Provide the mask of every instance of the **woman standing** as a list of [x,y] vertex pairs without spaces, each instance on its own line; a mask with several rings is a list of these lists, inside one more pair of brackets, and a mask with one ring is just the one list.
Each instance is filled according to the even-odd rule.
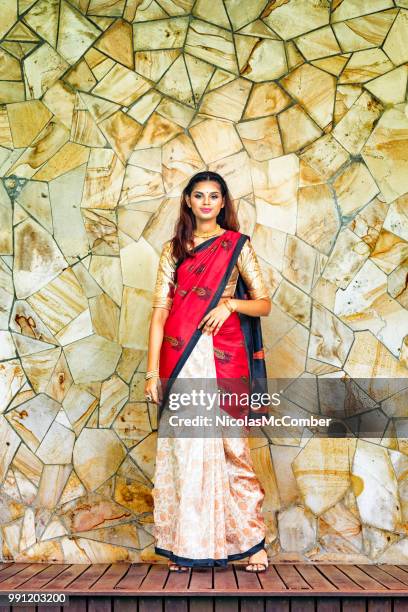
[[[146,399],[164,406],[173,382],[178,379],[234,380],[237,388],[252,389],[256,377],[266,377],[259,318],[270,313],[271,301],[249,238],[238,231],[239,226],[226,183],[220,175],[212,172],[202,172],[193,176],[182,193],[180,214],[173,239],[164,244],[159,263],[150,328],[145,393]],[[239,437],[192,438],[159,436],[153,493],[156,553],[168,557],[170,570],[185,571],[194,566],[226,566],[228,562],[249,557],[246,571],[265,571],[268,564],[265,548],[265,525],[261,511],[264,491],[254,472],[247,436]],[[233,417],[248,414],[248,408],[235,405],[224,408]]]

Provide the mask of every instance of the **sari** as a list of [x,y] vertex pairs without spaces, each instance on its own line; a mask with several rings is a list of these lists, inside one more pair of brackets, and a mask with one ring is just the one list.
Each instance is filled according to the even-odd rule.
[[[176,563],[188,566],[226,566],[228,562],[244,558],[264,548],[266,527],[261,510],[265,492],[254,472],[247,435],[230,437],[227,433],[217,437],[160,436],[160,423],[153,492],[155,552]],[[195,258],[188,258],[177,265],[175,285],[170,312],[164,326],[159,371],[163,392],[163,398],[160,407],[160,422],[168,406],[169,395],[178,379],[203,379],[216,382],[228,391],[251,394],[256,386],[259,391],[259,377],[266,379],[259,317],[250,317],[234,312],[225,321],[216,336],[204,334],[198,325],[204,315],[217,305],[243,246],[249,237],[238,232],[227,230],[221,235],[207,240],[194,249]],[[238,402],[226,405],[221,402],[217,408],[237,418],[250,414],[250,406]],[[239,276],[234,297],[246,300],[247,294],[244,280]]]

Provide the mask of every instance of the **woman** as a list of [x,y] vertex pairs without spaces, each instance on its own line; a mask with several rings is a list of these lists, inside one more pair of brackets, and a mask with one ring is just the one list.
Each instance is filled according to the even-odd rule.
[[[255,378],[266,377],[259,318],[270,313],[271,301],[249,238],[238,231],[239,226],[226,183],[220,175],[212,172],[202,172],[193,176],[182,193],[180,214],[173,239],[165,243],[160,257],[151,318],[145,392],[146,399],[159,404],[167,410],[169,393],[176,380],[193,379],[235,381],[235,389],[254,389]],[[254,472],[247,436],[203,438],[168,437],[159,435],[153,495],[156,544],[155,552],[166,557],[171,571],[186,571],[193,566],[226,566],[228,562],[249,557],[247,571],[265,571],[268,564],[265,548],[265,525],[261,512],[264,491]],[[236,403],[221,407],[232,416],[245,416],[249,409]]]

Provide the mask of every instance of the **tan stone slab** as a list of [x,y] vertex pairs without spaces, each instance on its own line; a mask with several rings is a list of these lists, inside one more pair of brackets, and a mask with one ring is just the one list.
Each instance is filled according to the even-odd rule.
[[119,62],[128,68],[132,69],[134,65],[133,48],[133,36],[131,24],[121,18],[112,24],[98,40],[95,44],[95,47],[116,61]]
[[333,186],[336,194],[337,202],[340,207],[343,216],[351,215],[364,206],[378,194],[379,189],[364,163],[360,162],[355,162],[348,165],[345,169],[334,181]]
[[142,77],[138,75],[133,71],[117,63],[95,87],[92,91],[93,94],[112,101],[124,106],[129,106],[150,89],[150,84]]
[[328,310],[316,303],[313,305],[311,332],[309,348],[309,357],[338,367],[342,367],[344,363],[354,339],[353,333],[343,322],[338,319]]
[[97,82],[93,74],[85,60],[80,60],[76,65],[72,67],[70,71],[65,74],[64,77],[65,82],[71,85],[75,89],[79,89],[86,92],[90,91]]
[[284,45],[281,41],[266,39],[262,39],[259,43],[253,47],[253,51],[248,58],[245,65],[241,70],[241,74],[250,80],[257,82],[276,79],[283,75],[287,72],[287,64]]
[[368,5],[364,0],[343,0],[332,14],[332,21],[335,22],[342,21],[370,13],[374,13],[389,8],[393,8],[392,0],[371,0]]
[[200,0],[194,3],[193,11],[193,15],[199,18],[203,19],[223,28],[230,29],[230,24],[224,4],[221,0]]
[[147,323],[150,319],[151,311],[152,292],[147,290],[128,287],[124,287],[123,296],[123,304],[121,312],[119,331],[119,337],[120,345],[130,348],[146,350],[147,346],[148,334]]
[[114,209],[119,199],[125,168],[113,151],[106,149],[91,149],[85,177],[84,189],[81,203],[81,207],[86,208],[91,208]]
[[300,105],[295,105],[281,113],[278,117],[279,124],[281,132],[284,150],[285,153],[291,153],[300,150],[320,137],[322,133],[320,129],[309,117]]
[[127,114],[137,121],[139,123],[144,124],[150,116],[156,109],[162,98],[160,93],[152,89],[149,91],[135,102],[130,109]]
[[170,121],[172,126],[175,124],[183,128],[187,128],[191,123],[195,113],[194,109],[191,108],[174,101],[167,98],[163,98],[157,108],[157,114]]
[[220,87],[204,96],[200,106],[200,113],[208,115],[227,119],[231,121],[239,121],[242,115],[243,110],[249,95],[251,87],[249,82],[244,79],[237,79],[229,83]]
[[92,47],[85,53],[84,58],[87,64],[88,65],[97,81],[102,80],[112,68],[115,64],[114,60],[108,57],[104,54],[99,51],[94,47]]
[[341,499],[350,485],[350,456],[353,452],[355,445],[355,439],[312,438],[300,452],[292,463],[292,467],[297,483],[307,507],[311,509],[316,515],[326,511]]
[[306,0],[296,0],[288,4],[282,4],[274,8],[272,5],[272,10],[264,17],[264,21],[281,37],[286,40],[326,25],[329,23],[330,11],[330,3],[326,0],[319,3],[311,3]]
[[176,59],[180,55],[180,51],[176,49],[166,49],[164,50],[153,50],[139,51],[135,53],[135,71],[151,81],[158,81],[163,74]]
[[371,253],[370,257],[380,269],[387,273],[391,273],[396,268],[403,263],[408,256],[408,242],[399,236],[383,228],[380,233],[374,249]]
[[408,191],[408,176],[406,170],[406,151],[408,135],[408,118],[404,111],[405,105],[400,105],[386,110],[377,124],[362,151],[363,158],[374,177],[388,203]]
[[384,45],[384,50],[395,65],[398,66],[408,61],[408,46],[407,42],[408,32],[408,10],[401,9],[393,23]]
[[241,143],[233,125],[233,124],[216,119],[209,119],[189,129],[190,133],[201,156],[206,163],[210,163],[239,151],[242,147]]
[[155,111],[150,117],[144,127],[143,131],[134,148],[136,150],[146,149],[161,146],[183,131],[181,127],[174,122],[162,116]]
[[142,130],[142,126],[127,115],[121,111],[118,111],[110,117],[100,122],[99,126],[104,135],[121,161],[125,164],[140,137]]
[[310,292],[312,285],[316,262],[317,252],[311,246],[294,236],[288,235],[286,242],[283,273],[285,278],[301,289],[306,292]]
[[122,15],[125,5],[125,0],[90,0],[88,7],[88,14],[93,15],[100,15],[114,17],[119,17]]
[[70,171],[87,162],[89,155],[89,148],[69,141],[49,160],[32,176],[36,179],[34,180],[50,181],[60,176],[60,175]]
[[248,195],[252,190],[252,185],[250,169],[250,165],[247,153],[244,150],[238,153],[209,164],[209,170],[216,172],[222,175],[226,181],[233,199],[239,198]]
[[405,93],[407,88],[408,70],[408,65],[403,65],[365,84],[365,88],[367,89],[383,102],[386,104],[398,104],[404,102],[405,98]]
[[332,119],[335,96],[335,85],[336,81],[334,77],[308,64],[304,64],[288,75],[281,80],[282,85],[299,101],[306,110],[312,119],[323,129]]
[[59,80],[45,93],[42,100],[45,105],[61,122],[70,131],[72,122],[74,109],[76,104],[80,99],[67,84]]
[[341,47],[344,52],[363,50],[368,48],[381,46],[397,14],[397,9],[391,9],[387,11],[375,13],[365,16],[334,24],[333,28]]
[[305,162],[324,180],[329,179],[348,159],[348,155],[345,149],[334,139],[332,134],[326,134],[317,140],[302,153],[301,159]]
[[183,55],[180,55],[174,62],[157,84],[157,89],[161,92],[171,97],[176,99],[180,102],[193,106],[194,102],[193,95]]
[[0,48],[0,79],[3,80],[7,79],[9,81],[20,81],[22,77],[21,72],[20,65],[19,61],[4,50]]
[[299,189],[298,215],[297,222],[297,235],[302,238],[306,242],[327,255],[330,251],[340,226],[337,210],[331,193],[327,185],[316,185]]
[[276,157],[283,154],[278,125],[276,118],[272,116],[242,123],[237,125],[237,129],[241,137],[243,143],[250,156],[257,161],[262,161]]
[[284,90],[279,87],[276,83],[272,82],[268,83],[258,83],[254,85],[243,118],[248,119],[265,116],[278,113],[280,112],[289,105],[291,100]]
[[145,438],[135,447],[131,450],[130,455],[143,472],[151,479],[153,478],[154,472],[155,459],[157,446],[157,432],[153,432]]
[[57,49],[63,58],[67,60],[69,64],[73,65],[92,44],[99,35],[100,31],[95,25],[69,4],[66,0],[62,0],[60,4],[58,38]]
[[273,348],[267,349],[265,359],[268,378],[296,378],[304,372],[307,353],[307,348],[309,333],[307,329],[298,322],[290,331],[274,344]]
[[185,134],[181,134],[168,143],[164,145],[162,151],[163,179],[164,185],[167,192],[171,191],[185,181],[192,175],[204,168],[203,162],[191,139]]
[[24,22],[30,26],[34,31],[48,42],[52,47],[56,48],[59,14],[59,4],[58,0],[39,0],[24,16]]
[[338,85],[336,92],[336,98],[334,116],[334,123],[338,123],[342,118],[346,114],[353,104],[361,94],[363,90],[361,85]]
[[[185,51],[198,58],[237,74],[238,68],[236,60],[232,34],[228,31],[200,20],[194,19],[190,23],[187,35],[185,47]],[[166,44],[167,48],[170,45]]]
[[296,229],[297,192],[299,168],[298,158],[294,155],[289,155],[276,158],[267,162],[251,162],[251,169],[257,214],[257,222],[269,227],[273,227],[282,231],[294,234]]
[[36,49],[35,51],[24,59],[24,73],[27,92],[27,97],[30,99],[40,98],[60,77],[70,65],[49,45],[45,44]]
[[385,73],[392,69],[393,65],[384,52],[378,48],[354,52],[342,73],[339,79],[339,83],[364,83]]
[[360,152],[372,131],[374,125],[380,116],[384,107],[367,92],[363,92],[356,101],[351,108],[339,122],[334,129],[332,133],[338,142],[352,155],[356,155]]
[[152,50],[178,48],[183,46],[188,26],[188,17],[177,17],[173,19],[163,19],[146,22],[133,23],[134,45],[135,51],[144,50]]
[[283,266],[286,236],[284,232],[257,223],[255,226],[252,238],[252,243],[258,255],[274,266],[277,270],[282,271]]
[[299,289],[285,280],[283,280],[274,295],[273,302],[297,321],[308,327],[310,326],[310,318],[311,300],[309,296]]
[[370,253],[369,247],[347,228],[341,231],[338,237],[334,248],[332,251],[324,271],[323,277],[337,285],[340,288],[346,288],[351,280],[361,267],[366,260]]
[[346,54],[315,60],[311,62],[313,65],[326,71],[335,76],[339,76],[347,62],[349,58],[349,54]]
[[342,52],[330,26],[326,26],[294,39],[297,46],[307,60],[312,60],[337,54]]

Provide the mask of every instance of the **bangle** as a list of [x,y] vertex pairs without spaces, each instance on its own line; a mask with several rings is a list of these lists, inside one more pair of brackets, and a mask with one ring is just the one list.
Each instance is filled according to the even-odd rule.
[[153,370],[146,372],[145,376],[145,380],[147,380],[154,377],[158,377],[159,375],[159,370],[157,369],[155,370]]
[[231,300],[232,299],[229,299],[225,301],[225,304],[228,310],[232,313],[236,311],[236,307],[233,304]]

